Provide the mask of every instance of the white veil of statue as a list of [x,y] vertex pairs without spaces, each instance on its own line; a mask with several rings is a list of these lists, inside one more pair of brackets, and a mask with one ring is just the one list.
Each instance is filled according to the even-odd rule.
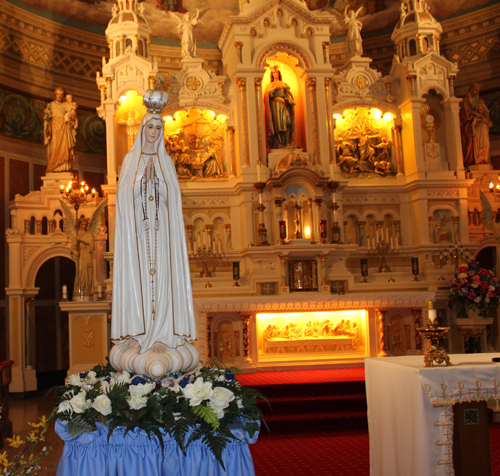
[[[196,339],[195,321],[180,190],[174,164],[165,149],[162,114],[148,112],[143,118],[136,141],[124,160],[119,179],[116,208],[111,338],[124,352],[145,353],[151,350],[156,357],[165,352],[167,360],[182,360],[173,366],[167,365],[166,371],[174,372],[192,366],[192,361],[197,355],[196,349],[186,342]],[[148,124],[161,125],[161,132],[154,145],[155,153],[144,153],[145,131]],[[127,367],[124,362],[120,363],[115,359],[111,364],[141,374],[141,369]],[[154,171],[148,174],[148,166],[154,165]]]

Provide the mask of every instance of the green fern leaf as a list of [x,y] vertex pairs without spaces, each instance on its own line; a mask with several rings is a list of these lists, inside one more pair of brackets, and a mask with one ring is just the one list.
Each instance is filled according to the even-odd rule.
[[210,425],[215,430],[219,429],[220,423],[212,409],[208,407],[201,405],[197,406],[193,408],[194,413],[201,418]]

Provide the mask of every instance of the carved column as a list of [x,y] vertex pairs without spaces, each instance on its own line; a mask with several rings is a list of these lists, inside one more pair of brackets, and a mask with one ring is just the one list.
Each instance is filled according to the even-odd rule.
[[401,224],[400,220],[394,220],[393,222],[395,237],[395,243],[396,249],[399,249],[399,245],[401,244],[400,234],[401,228]]
[[31,307],[35,297],[27,297],[24,299],[25,303],[25,361],[26,369],[32,370],[34,362],[33,355],[33,346],[34,342],[32,328],[32,318]]
[[376,310],[378,314],[379,320],[379,330],[380,346],[380,350],[377,357],[384,357],[389,356],[386,339],[386,333],[385,320],[387,311]]
[[242,320],[243,326],[243,336],[242,334],[243,342],[243,354],[246,359],[248,359],[249,351],[249,335],[248,326],[251,315],[240,315],[240,319]]
[[404,166],[402,150],[402,139],[401,135],[402,125],[395,125],[393,129],[395,146],[395,150],[397,170],[397,174],[404,174]]
[[[326,106],[327,118],[327,126],[329,146],[329,162],[335,166],[336,160],[336,152],[334,138],[334,130],[332,118],[332,103],[330,91],[330,85],[334,78],[325,78],[325,94],[327,102]],[[334,180],[334,177],[330,177],[330,180]]]
[[225,242],[226,250],[232,250],[231,228],[231,224],[225,224],[224,226],[225,234],[224,239],[225,237]]
[[324,199],[319,198],[315,198],[314,201],[315,209],[316,207],[315,214],[315,230],[316,238],[317,236],[316,242],[320,243],[323,242],[321,235],[320,223],[321,219],[321,212],[322,208],[321,207],[323,200]]
[[228,139],[229,155],[230,167],[230,176],[236,176],[236,168],[235,145],[235,130],[234,126],[229,126],[227,127]]
[[310,102],[311,108],[311,122],[313,143],[313,147],[314,165],[319,164],[319,144],[318,125],[316,101],[316,78],[306,78],[306,84],[309,89]]
[[207,339],[206,343],[207,349],[207,355],[209,360],[214,357],[212,354],[212,322],[214,318],[213,316],[207,316],[207,322],[206,320],[207,330]]
[[453,232],[452,238],[452,242],[456,243],[460,241],[459,237],[460,237],[459,233],[459,229],[460,217],[458,216],[453,216],[451,217],[452,221],[452,234]]
[[411,74],[407,76],[407,80],[409,81],[410,85],[411,92],[412,96],[417,96],[416,86],[416,82],[417,76],[415,75],[411,75]]
[[422,311],[421,309],[417,309],[411,311],[414,317],[415,333],[415,346],[416,350],[421,352],[422,350],[422,342],[421,337],[417,330],[417,328],[421,327],[421,321]]
[[242,143],[243,149],[243,166],[250,166],[249,153],[248,120],[248,108],[246,90],[246,78],[237,78],[236,82],[239,88],[240,96],[241,111],[242,123],[242,131],[241,135],[243,144]]
[[281,239],[280,234],[281,230],[280,229],[280,221],[283,221],[283,207],[282,205],[285,200],[284,198],[280,197],[274,199],[275,211],[277,220],[270,226],[274,226],[277,231],[278,232],[274,235],[280,238],[276,241],[279,243],[284,243],[284,239]]
[[286,267],[287,261],[287,256],[279,255],[280,263],[280,269],[281,281],[280,286],[288,286],[287,281],[287,271]]
[[255,78],[254,80],[256,104],[257,118],[258,118],[257,123],[258,128],[257,132],[258,146],[258,164],[264,164],[263,155],[263,143],[262,138],[265,137],[265,125],[263,109],[262,90],[261,88],[262,80],[261,78]]
[[194,250],[193,241],[193,237],[194,225],[185,225],[186,234],[188,245],[188,254],[192,254],[193,248]]

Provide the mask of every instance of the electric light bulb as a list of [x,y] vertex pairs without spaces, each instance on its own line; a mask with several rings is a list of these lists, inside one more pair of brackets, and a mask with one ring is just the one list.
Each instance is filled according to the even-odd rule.
[[376,119],[380,119],[382,116],[382,111],[376,108],[373,108],[371,111],[371,115]]
[[341,115],[337,113],[338,114],[334,114],[333,116],[337,121],[342,120],[342,115]]

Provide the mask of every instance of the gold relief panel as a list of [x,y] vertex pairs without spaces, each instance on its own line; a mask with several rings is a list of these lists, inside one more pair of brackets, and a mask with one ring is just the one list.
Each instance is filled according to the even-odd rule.
[[383,113],[380,109],[374,108],[359,107],[355,110],[350,108],[333,115],[336,121],[335,134],[335,145],[337,153],[337,163],[344,177],[355,177],[378,176],[383,177],[396,175],[396,170],[392,157],[392,139],[391,129],[393,125],[393,115],[390,111]]
[[257,314],[257,328],[259,360],[274,359],[286,360],[290,358],[296,360],[300,354],[307,361],[309,353],[313,355],[334,353],[351,354],[365,354],[365,343],[367,316],[366,310],[350,310],[348,311],[311,312],[285,313],[269,313]]
[[175,165],[179,179],[190,180],[206,179],[210,180],[228,178],[225,141],[226,131],[226,116],[222,114],[217,115],[213,110],[207,110],[191,109],[188,113],[182,110],[177,112],[171,116],[165,116],[166,148]]

